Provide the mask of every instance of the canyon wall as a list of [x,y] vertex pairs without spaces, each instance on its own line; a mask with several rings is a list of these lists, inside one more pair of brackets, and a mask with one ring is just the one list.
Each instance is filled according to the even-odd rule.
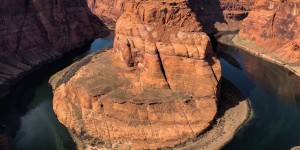
[[97,36],[108,34],[108,31],[102,22],[97,17],[92,14],[86,4],[85,0],[46,0],[11,0],[7,1],[3,0],[0,3],[0,86],[0,96],[4,96],[7,92],[6,90],[20,77],[30,70],[45,63],[61,56],[66,52],[74,48],[79,47],[92,40]]
[[[261,47],[261,49],[252,49],[259,54],[266,54],[273,60],[282,62],[283,64],[298,65],[300,61],[300,34],[299,36],[300,29],[298,24],[300,20],[299,12],[300,10],[300,1],[294,0],[258,0],[249,15],[243,22],[242,27],[238,35],[240,39],[241,38],[240,45],[247,47],[251,49],[251,45],[257,45]],[[248,44],[248,46],[246,42],[241,42],[244,39],[248,40],[253,44]]]
[[115,27],[116,21],[121,15],[124,11],[124,9],[125,3],[129,1],[130,0],[87,0],[90,10],[102,20],[103,20],[106,25],[111,29],[113,30]]
[[[238,30],[240,27],[241,21],[247,16],[249,11],[251,10],[255,0],[189,0],[189,5],[192,9],[196,15],[198,20],[201,21],[203,26],[206,33],[213,33],[217,31]],[[111,29],[114,29],[116,20],[119,18],[124,11],[125,3],[129,2],[129,0],[88,0],[88,4],[93,13],[103,20]]]
[[113,49],[95,53],[55,75],[50,81],[54,89],[54,95],[53,108],[60,122],[82,141],[87,148],[136,149],[155,149],[163,147],[171,147],[193,139],[211,125],[217,111],[217,100],[219,93],[221,73],[221,66],[212,49],[209,37],[203,31],[202,26],[189,6],[188,0],[172,0],[168,1],[158,0],[154,1],[146,0],[132,0],[124,6],[124,12],[118,20],[116,24],[115,40]]
[[218,31],[234,31],[239,29],[241,25],[242,20],[246,17],[251,10],[253,5],[256,0],[189,0],[190,6],[193,10],[197,16],[197,19],[203,23],[203,25],[205,32],[209,34],[214,33]]

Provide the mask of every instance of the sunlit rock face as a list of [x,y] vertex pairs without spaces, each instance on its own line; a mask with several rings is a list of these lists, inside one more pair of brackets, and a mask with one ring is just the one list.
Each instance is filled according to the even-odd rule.
[[[218,60],[215,60],[209,38],[203,31],[201,25],[197,20],[196,17],[189,7],[187,1],[177,2],[146,1],[142,3],[128,3],[126,11],[117,22],[116,33],[114,44],[114,48],[120,55],[122,59],[128,66],[137,68],[141,72],[140,79],[143,86],[162,88],[170,88],[174,90],[182,91],[190,93],[196,96],[202,96],[202,97],[214,95],[216,91],[215,87],[217,83],[210,82],[215,81],[212,67],[217,67],[216,76],[219,76],[220,69]],[[203,83],[208,78],[213,78],[207,83]],[[198,92],[200,91],[207,91],[205,92]]]
[[7,0],[3,1],[0,1],[0,80],[0,95],[4,95],[6,89],[22,75],[35,67],[59,57],[64,53],[72,49],[90,41],[96,36],[103,35],[107,30],[106,28],[100,20],[90,12],[84,0],[58,0],[54,1],[36,0]]
[[[214,118],[217,111],[217,105],[216,101],[219,94],[219,84],[221,73],[220,62],[215,56],[209,39],[193,12],[189,7],[189,2],[185,0],[156,1],[142,0],[143,1],[133,0],[126,3],[124,12],[116,23],[115,39],[113,49],[94,55],[65,70],[54,78],[61,78],[60,80],[52,79],[57,83],[51,83],[55,86],[53,106],[60,122],[74,132],[86,145],[90,145],[90,139],[84,137],[92,137],[95,141],[94,147],[100,148],[109,145],[113,148],[130,149],[153,149],[173,146],[194,138],[209,126]],[[76,72],[74,68],[80,68]],[[70,77],[70,73],[75,75]]]
[[[255,0],[189,0],[189,6],[196,15],[198,20],[201,21],[203,26],[206,33],[213,33],[219,31],[237,30],[240,28],[241,22],[248,14],[254,4]],[[121,15],[124,11],[125,4],[130,0],[88,0],[88,5],[92,12],[98,16],[102,20],[112,29],[114,29],[116,21]]]
[[299,26],[298,24],[300,20],[299,14],[300,8],[300,2],[295,0],[258,0],[255,5],[253,10],[251,11],[249,15],[244,21],[242,25],[241,31],[239,33],[239,37],[250,40],[255,43],[252,44],[258,45],[264,49],[264,51],[258,53],[268,53],[277,60],[286,63],[294,63],[298,64],[300,61],[300,52],[299,54],[300,46]]
[[125,4],[130,0],[87,0],[90,10],[102,20],[103,20],[106,25],[111,29],[114,29],[115,27],[116,21],[121,15],[124,11]]

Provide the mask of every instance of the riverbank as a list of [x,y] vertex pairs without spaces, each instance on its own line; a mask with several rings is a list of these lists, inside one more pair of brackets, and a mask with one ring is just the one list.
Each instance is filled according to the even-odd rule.
[[[240,128],[248,119],[250,116],[251,106],[250,108],[249,100],[244,98],[236,87],[227,80],[223,78],[222,84],[221,95],[221,99],[219,100],[218,113],[216,118],[210,127],[203,133],[198,136],[193,140],[176,146],[171,148],[162,148],[162,150],[173,149],[219,149],[229,142],[233,138],[235,134]],[[75,63],[53,76],[50,81],[53,87],[57,87],[67,81],[77,72],[78,68],[85,66],[84,62],[88,62],[100,52],[96,52],[88,56],[80,61]],[[77,144],[77,147],[81,149],[95,149],[99,148],[108,149],[113,149],[118,145],[112,145],[107,142],[92,137],[87,135],[80,135],[70,132],[74,140]]]
[[[6,76],[9,78],[1,79],[0,84],[0,102],[2,98],[4,100],[6,96],[10,94],[11,90],[17,84],[22,80],[28,76],[40,70],[46,66],[50,64],[53,64],[67,57],[74,57],[78,55],[82,54],[86,51],[84,47],[88,47],[86,46],[90,44],[99,36],[95,36],[94,39],[91,39],[84,42],[80,43],[74,47],[63,52],[57,52],[53,50],[53,52],[50,52],[46,54],[39,54],[44,56],[38,56],[37,60],[32,60],[33,64],[27,64],[31,66],[25,68],[21,68],[23,69],[16,71],[14,71],[10,70],[15,73],[17,74],[10,76]],[[107,33],[103,33],[104,38],[105,37],[109,36],[109,32]]]
[[237,35],[235,35],[232,39],[232,43],[236,46],[254,55],[262,58],[268,61],[284,67],[286,68],[297,75],[298,76],[300,76],[300,66],[296,64],[293,64],[285,62],[279,58],[272,54],[273,53],[257,45],[250,40],[246,39],[243,38]]
[[250,117],[251,111],[251,107],[249,99],[243,97],[238,89],[231,83],[227,79],[223,78],[222,81],[221,97],[219,101],[219,108],[217,116],[215,121],[212,125],[210,129],[205,132],[201,134],[194,140],[186,143],[175,148],[175,150],[188,150],[192,149],[203,150],[217,150],[221,148],[233,139],[234,136],[241,127],[247,122]]

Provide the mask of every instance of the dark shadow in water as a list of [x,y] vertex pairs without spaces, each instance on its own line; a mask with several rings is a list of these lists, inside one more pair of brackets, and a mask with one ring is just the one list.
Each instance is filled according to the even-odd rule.
[[224,113],[228,110],[232,108],[237,106],[240,102],[245,101],[246,99],[235,85],[230,82],[229,80],[224,77],[222,77],[222,80],[220,93],[220,97],[218,101],[218,112],[217,116],[219,117],[224,116]]
[[300,78],[297,76],[292,72],[280,66],[271,63],[261,59],[252,59],[249,57],[247,57],[245,53],[241,53],[242,59],[243,59],[245,72],[247,76],[250,80],[252,80],[257,84],[261,86],[265,89],[270,93],[272,93],[279,97],[287,103],[294,104],[300,104],[300,91],[299,93],[300,85]]
[[[218,50],[223,52],[231,56],[230,61],[226,60],[222,56],[220,59],[222,66],[223,75],[239,89],[243,94],[245,96],[250,99],[253,112],[254,112],[252,119],[237,133],[232,141],[222,149],[237,149],[250,150],[254,149],[258,150],[263,149],[289,149],[294,146],[300,145],[300,132],[299,128],[300,120],[300,95],[298,91],[300,90],[300,78],[295,75],[286,69],[257,57],[237,48],[219,45]],[[231,61],[232,58],[241,65],[242,70],[238,69]]]
[[218,51],[218,56],[222,58],[230,64],[236,68],[242,70],[242,68],[239,62],[230,55],[221,51],[219,53]]
[[[44,80],[47,80],[56,72],[64,68],[72,63],[74,58],[90,49],[90,45],[89,44],[81,48],[72,50],[60,59],[52,63],[45,65],[39,69],[34,71],[29,75],[22,79],[15,85],[10,89],[13,89],[9,95],[1,99],[0,100],[0,134],[6,135],[12,139],[16,136],[16,132],[20,129],[21,121],[21,117],[30,111],[29,105],[35,97],[35,92],[40,85],[48,82]],[[69,140],[66,149],[76,149],[76,145],[74,144],[72,140]],[[12,144],[10,149],[15,149]],[[51,111],[53,110],[48,110]],[[1,144],[0,147],[1,149]]]

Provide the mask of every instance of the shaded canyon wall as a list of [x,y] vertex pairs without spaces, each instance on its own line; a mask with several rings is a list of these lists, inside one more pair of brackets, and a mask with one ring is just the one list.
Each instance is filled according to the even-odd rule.
[[22,76],[28,71],[38,66],[61,56],[66,52],[74,48],[79,47],[95,38],[96,36],[103,35],[107,30],[103,23],[95,16],[90,11],[86,4],[85,0],[8,0],[10,1],[2,0],[0,3],[0,82],[0,96],[5,95],[6,91],[18,78]]

